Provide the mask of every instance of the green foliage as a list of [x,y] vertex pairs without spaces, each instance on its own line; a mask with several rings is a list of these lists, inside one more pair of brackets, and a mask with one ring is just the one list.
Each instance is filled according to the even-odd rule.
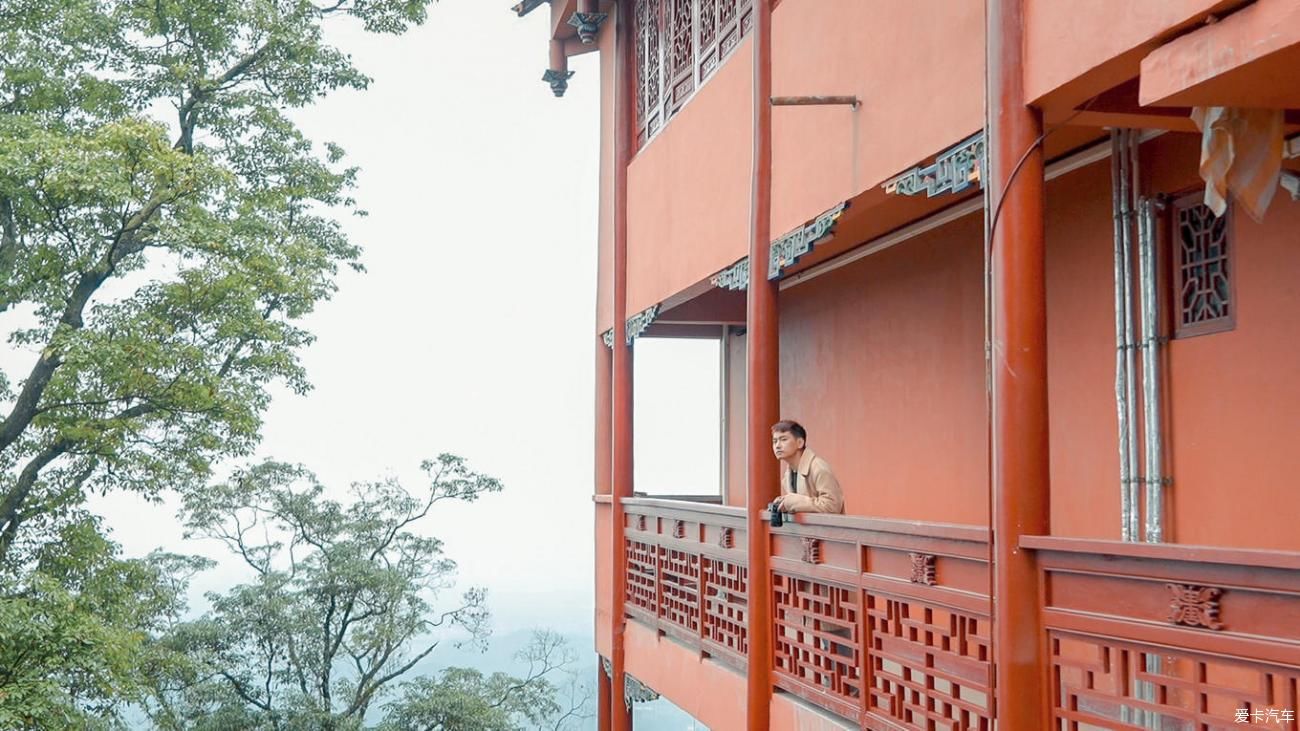
[[57,541],[44,546],[35,559],[35,567],[21,586],[11,587],[0,601],[0,685],[0,729],[112,728],[122,701],[144,698],[147,674],[169,666],[178,660],[151,640],[184,610],[183,596],[188,576],[207,565],[207,561],[157,552],[142,560],[118,560],[116,546],[102,537],[93,521],[86,519],[63,526]]
[[154,675],[155,692],[147,707],[156,724],[165,729],[362,729],[391,691],[401,686],[402,699],[384,709],[385,729],[511,729],[561,716],[558,688],[548,679],[572,658],[555,635],[541,634],[525,658],[531,669],[523,678],[497,673],[485,678],[473,670],[449,669],[438,678],[407,681],[407,676],[450,635],[461,641],[483,642],[488,618],[482,590],[471,589],[443,608],[436,601],[453,583],[455,563],[443,554],[442,543],[415,530],[438,504],[447,500],[471,501],[502,488],[497,480],[471,471],[460,458],[444,455],[424,464],[430,485],[416,496],[392,479],[353,485],[346,502],[339,502],[305,469],[269,461],[236,474],[229,482],[186,496],[184,516],[191,535],[219,540],[252,571],[253,580],[209,597],[212,609],[199,619],[174,626],[162,643],[176,656],[187,658],[187,665]]
[[90,491],[129,490],[154,499],[165,489],[193,490],[207,483],[216,460],[248,454],[255,446],[273,382],[304,393],[309,387],[297,354],[311,339],[300,320],[333,293],[340,268],[359,268],[359,252],[333,216],[358,211],[350,193],[356,177],[339,148],[307,139],[286,113],[336,89],[366,87],[368,78],[322,35],[325,22],[350,19],[374,32],[400,33],[425,19],[428,0],[241,0],[5,0],[0,3],[0,308],[9,344],[30,356],[25,368],[0,374],[0,727],[85,727],[92,716],[109,717],[114,698],[132,696],[137,668],[160,664],[146,639],[175,601],[146,601],[169,591],[159,560],[122,561],[81,509]]

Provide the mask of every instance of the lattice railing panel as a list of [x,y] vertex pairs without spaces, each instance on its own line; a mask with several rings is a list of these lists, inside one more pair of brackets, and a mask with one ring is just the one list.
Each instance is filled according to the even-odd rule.
[[867,656],[872,664],[869,711],[905,725],[925,729],[975,729],[986,731],[991,728],[991,662],[988,620],[912,600],[868,594],[866,598],[870,643]]
[[706,594],[704,614],[704,637],[709,640],[728,649],[741,656],[748,654],[747,619],[748,570],[745,566],[732,562],[705,556],[702,562],[703,582]]
[[626,508],[629,531],[624,540],[629,561],[625,613],[705,655],[724,660],[734,668],[744,668],[748,648],[748,571],[743,548],[744,510],[719,506],[699,506],[677,501],[632,499]]
[[658,578],[657,551],[655,546],[635,540],[628,540],[626,544],[627,548],[627,585],[626,597],[627,603],[653,614],[657,613],[656,587]]
[[859,590],[810,579],[773,574],[774,653],[777,674],[822,696],[835,711],[855,717],[860,705],[861,691],[859,619]]
[[[1148,729],[1203,731],[1238,728],[1243,724],[1266,724],[1271,728],[1295,730],[1300,670],[1188,652],[1174,652],[1140,644],[1049,631],[1054,727],[1065,730],[1093,728],[1143,730]],[[1292,711],[1289,722],[1281,713]]]
[[668,120],[737,47],[752,25],[753,0],[636,0],[634,7],[636,71],[637,145],[642,145],[657,133]]
[[682,550],[671,549],[661,546],[659,550],[661,574],[661,601],[659,613],[662,618],[694,633],[699,631],[699,593],[700,555]]

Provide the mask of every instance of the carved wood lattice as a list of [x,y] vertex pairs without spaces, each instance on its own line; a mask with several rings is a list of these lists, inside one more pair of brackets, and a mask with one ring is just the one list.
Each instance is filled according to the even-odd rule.
[[777,675],[820,697],[825,707],[855,719],[860,708],[861,690],[859,620],[859,590],[814,580],[775,574],[773,578],[773,601],[775,666]]
[[1270,728],[1296,729],[1295,723],[1255,721],[1254,712],[1297,710],[1297,689],[1300,684],[1300,670],[1189,652],[1174,652],[1140,644],[1086,637],[1053,631],[1049,635],[1054,723],[1061,728],[1152,729],[1232,729],[1240,726],[1239,713],[1244,710],[1247,714],[1246,723],[1266,723]]
[[742,656],[748,653],[747,633],[746,629],[748,620],[747,611],[748,572],[746,567],[732,562],[710,557],[704,557],[702,569],[707,594],[704,615],[705,626],[704,633],[705,638]]
[[627,540],[627,582],[626,599],[628,604],[652,613],[657,612],[656,586],[658,578],[656,547],[639,541]]
[[636,0],[634,8],[636,70],[637,147],[643,145],[654,136],[737,47],[752,25],[753,0]]
[[911,728],[969,729],[987,731],[992,728],[991,699],[991,660],[988,621],[914,600],[881,596],[868,593],[866,597],[870,641],[868,656],[871,663],[871,684],[868,710]]
[[699,630],[699,596],[700,556],[685,551],[659,547],[661,574],[661,604],[659,610],[662,618],[693,633]]
[[1234,306],[1232,300],[1232,262],[1230,255],[1229,216],[1218,217],[1200,201],[1201,194],[1197,193],[1178,199],[1173,206],[1173,250],[1176,294],[1176,336],[1183,337],[1230,329],[1233,325]]

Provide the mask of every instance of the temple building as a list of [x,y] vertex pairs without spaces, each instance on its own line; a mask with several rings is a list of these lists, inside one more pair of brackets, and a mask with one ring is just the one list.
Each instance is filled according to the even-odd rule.
[[[595,650],[600,657],[600,729],[631,730],[639,700],[662,695],[713,731],[820,729],[1168,729],[1295,728],[1300,706],[1300,18],[1300,0],[523,0],[516,13],[550,13],[549,67],[536,69],[558,96],[575,84],[599,85],[601,134],[596,356],[594,503]],[[642,498],[633,482],[633,357],[647,338],[712,338],[722,353],[718,421],[723,467],[715,481],[686,489],[707,499]],[[766,506],[783,491],[770,427],[781,418],[798,419],[843,486],[845,514],[795,513],[774,526]],[[568,58],[598,52],[599,75],[573,74]]]

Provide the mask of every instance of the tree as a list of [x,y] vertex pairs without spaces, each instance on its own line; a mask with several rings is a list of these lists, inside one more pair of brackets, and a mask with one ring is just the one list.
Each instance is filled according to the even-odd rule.
[[208,564],[204,560],[157,552],[141,560],[119,560],[116,546],[102,537],[94,520],[87,518],[62,526],[57,541],[46,544],[35,558],[36,569],[0,602],[0,714],[0,729],[111,728],[124,701],[143,699],[148,674],[171,665],[175,660],[170,653],[159,652],[152,639],[184,610],[184,592],[189,576]]
[[[410,679],[413,670],[449,637],[480,644],[486,637],[487,611],[482,590],[472,588],[442,609],[435,602],[454,583],[455,563],[444,555],[441,542],[414,530],[438,504],[448,500],[471,501],[502,488],[497,480],[469,470],[462,459],[445,454],[422,465],[429,478],[428,489],[414,496],[393,479],[352,485],[349,502],[336,502],[308,470],[270,461],[243,471],[217,487],[187,495],[183,514],[192,535],[220,540],[251,571],[252,581],[208,597],[213,608],[198,620],[177,625],[163,642],[173,653],[190,659],[185,668],[158,674],[148,712],[163,729],[362,729],[373,716],[386,716],[384,729],[504,729],[576,714],[574,707],[560,708],[559,689],[549,679],[573,658],[556,636],[543,633],[528,652],[529,672],[522,678],[496,673],[486,678],[473,670],[453,669],[436,678]],[[386,698],[400,691],[401,699],[385,705]]]
[[[51,573],[50,555],[69,534],[83,536],[63,555],[67,562],[95,566],[102,576],[131,571],[143,596],[170,591],[155,565],[122,561],[81,507],[90,491],[128,490],[153,498],[165,489],[191,490],[206,483],[217,460],[249,453],[257,441],[270,383],[280,382],[301,393],[309,387],[296,353],[312,339],[300,320],[333,292],[339,267],[359,268],[358,250],[331,215],[358,209],[349,194],[356,172],[342,164],[342,149],[309,141],[286,113],[338,88],[364,88],[369,81],[344,54],[324,41],[321,26],[331,18],[350,18],[374,32],[399,33],[424,19],[429,0],[248,0],[229,2],[182,0],[6,0],[0,3],[0,315],[10,343],[31,353],[27,367],[0,377],[0,648],[12,648],[30,638],[83,625],[104,628],[83,635],[102,649],[48,654],[47,679],[70,683],[95,678],[87,687],[15,684],[33,679],[13,666],[0,666],[0,713],[20,718],[32,704],[96,704],[131,685],[126,656],[143,644],[107,645],[166,617],[169,605],[123,597],[101,602],[105,584],[79,585],[77,571]],[[50,602],[84,614],[50,624]]]

